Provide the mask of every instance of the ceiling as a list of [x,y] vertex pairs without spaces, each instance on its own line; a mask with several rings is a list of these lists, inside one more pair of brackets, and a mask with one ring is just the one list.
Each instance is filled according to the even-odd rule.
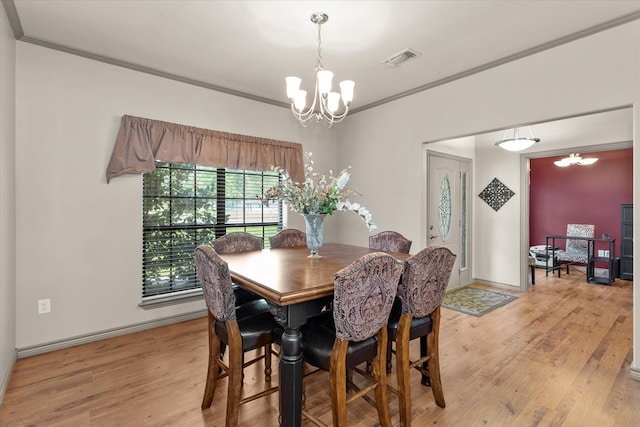
[[[313,12],[325,12],[330,20],[322,26],[322,52],[324,67],[335,72],[335,80],[352,79],[356,84],[352,111],[362,110],[530,54],[640,18],[640,1],[538,1],[277,1],[27,0],[2,0],[16,39],[167,77],[277,105],[287,106],[284,77],[292,74],[303,78],[302,86],[311,92],[317,52],[317,26],[309,20]],[[422,54],[394,69],[380,63],[406,47]]]

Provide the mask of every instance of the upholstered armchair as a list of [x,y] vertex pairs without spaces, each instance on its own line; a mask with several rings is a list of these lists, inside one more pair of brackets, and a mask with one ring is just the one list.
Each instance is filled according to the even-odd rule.
[[[263,250],[263,239],[245,232],[230,232],[214,240],[212,245],[217,254],[223,254]],[[233,286],[237,306],[246,302],[262,298],[260,296],[241,287],[234,283]]]
[[[242,391],[242,380],[244,368],[260,360],[264,361],[265,382],[270,385],[272,368],[271,363],[272,351],[271,346],[274,341],[274,332],[278,327],[268,308],[267,302],[263,299],[253,300],[240,305],[236,304],[235,296],[227,263],[209,246],[201,245],[195,251],[194,260],[203,291],[208,313],[209,356],[205,390],[201,407],[205,410],[211,406],[219,379],[228,377],[228,387],[226,411],[226,427],[234,427],[238,425],[239,405],[277,391],[277,386],[267,388],[262,392],[241,399]],[[263,347],[264,351],[252,360],[244,362],[244,354],[259,347]],[[229,347],[228,363],[223,362],[222,343]]]
[[302,246],[306,246],[306,233],[296,229],[290,228],[288,229],[284,229],[277,233],[273,236],[269,238],[271,248],[297,247]]
[[[387,320],[396,295],[398,283],[403,265],[390,255],[379,252],[375,252],[366,255],[336,273],[334,292],[333,309],[312,317],[302,329],[302,348],[305,360],[310,365],[329,372],[331,388],[331,404],[334,426],[347,426],[347,403],[359,397],[364,397],[367,392],[374,391],[380,426],[391,427],[391,421],[387,398],[386,367]],[[363,375],[372,381],[369,386],[347,398],[347,371],[353,371],[364,374],[357,366],[368,360],[373,360],[373,376]],[[318,425],[323,425],[307,411],[302,411],[305,416]]]
[[[398,383],[400,426],[411,426],[411,399],[410,370],[415,367],[422,375],[422,385],[430,385],[437,405],[444,408],[445,402],[440,376],[439,351],[440,307],[449,281],[456,255],[444,247],[430,246],[404,261],[404,269],[401,282],[398,287],[398,296],[391,312],[388,324],[389,341],[387,354],[391,354],[391,342],[396,341],[396,364]],[[412,361],[409,357],[410,341],[420,338],[420,358]],[[387,368],[391,367],[389,362]]]
[[[557,257],[560,264],[565,264],[567,275],[569,272],[569,265],[578,263],[581,264],[586,264],[588,261],[588,243],[586,240],[566,239],[566,249],[557,252]],[[586,224],[568,224],[566,236],[583,237],[593,238],[595,229],[594,225]]]
[[369,237],[369,248],[371,249],[404,253],[409,253],[412,243],[413,242],[397,232],[393,231],[383,231]]
[[263,249],[263,239],[245,232],[231,232],[213,240],[213,247],[217,253],[228,253],[243,252]]

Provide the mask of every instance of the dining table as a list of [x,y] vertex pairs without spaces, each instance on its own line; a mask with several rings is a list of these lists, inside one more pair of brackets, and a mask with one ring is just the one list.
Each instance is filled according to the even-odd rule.
[[[280,425],[287,427],[299,427],[302,421],[303,369],[304,362],[301,345],[302,335],[300,330],[308,318],[321,312],[333,299],[334,282],[336,273],[361,257],[372,252],[385,252],[365,247],[336,243],[324,243],[319,252],[320,258],[311,258],[309,248],[303,246],[224,254],[219,254],[227,264],[233,281],[242,287],[263,297],[268,301],[270,311],[276,320],[283,328],[279,365]],[[391,252],[386,252],[399,260],[407,259],[410,254]]]

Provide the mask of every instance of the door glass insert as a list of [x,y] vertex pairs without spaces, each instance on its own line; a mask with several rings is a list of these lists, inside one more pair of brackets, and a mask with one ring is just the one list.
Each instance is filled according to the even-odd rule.
[[462,197],[461,206],[461,244],[460,269],[463,269],[467,267],[467,250],[466,252],[467,244],[467,183],[467,173],[462,171],[461,176],[461,199]]
[[440,234],[443,240],[447,240],[450,231],[451,219],[451,187],[447,176],[445,174],[441,181],[439,195],[439,224]]

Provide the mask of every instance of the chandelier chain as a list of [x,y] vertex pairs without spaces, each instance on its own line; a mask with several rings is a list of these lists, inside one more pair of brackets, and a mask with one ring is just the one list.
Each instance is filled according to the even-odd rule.
[[321,49],[321,28],[322,22],[320,22],[316,25],[318,25],[318,47],[317,51],[318,55],[316,66],[316,70],[322,70],[323,68],[322,58]]

